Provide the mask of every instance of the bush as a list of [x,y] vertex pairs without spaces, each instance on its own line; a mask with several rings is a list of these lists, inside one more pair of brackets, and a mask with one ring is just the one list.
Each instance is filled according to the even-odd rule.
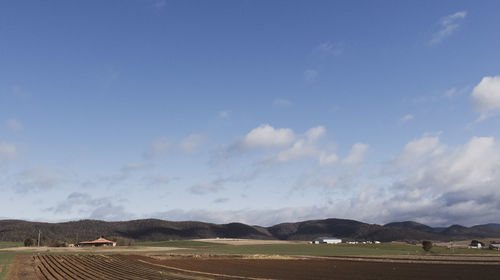
[[28,238],[24,240],[24,246],[27,247],[31,247],[36,245],[36,240],[32,238]]
[[424,251],[429,252],[431,249],[433,245],[431,241],[426,240],[422,242],[422,247]]

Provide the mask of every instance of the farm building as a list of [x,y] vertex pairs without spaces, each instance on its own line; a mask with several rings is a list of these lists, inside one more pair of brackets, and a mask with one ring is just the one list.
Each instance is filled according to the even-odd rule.
[[489,245],[489,248],[493,250],[500,250],[500,243],[493,243]]
[[470,243],[469,248],[480,249],[484,247],[485,246],[484,243],[476,240],[474,240]]
[[331,237],[318,237],[311,242],[314,244],[338,244],[342,242],[342,240],[337,238]]
[[78,243],[78,246],[83,247],[91,247],[106,246],[110,246],[114,247],[116,246],[116,242],[110,241],[102,237],[98,239],[93,241],[83,241]]

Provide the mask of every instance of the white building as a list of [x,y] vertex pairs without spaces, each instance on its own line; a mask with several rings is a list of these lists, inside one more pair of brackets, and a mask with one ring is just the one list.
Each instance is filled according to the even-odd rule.
[[337,238],[331,237],[318,237],[311,242],[314,244],[338,244],[342,242],[342,240]]

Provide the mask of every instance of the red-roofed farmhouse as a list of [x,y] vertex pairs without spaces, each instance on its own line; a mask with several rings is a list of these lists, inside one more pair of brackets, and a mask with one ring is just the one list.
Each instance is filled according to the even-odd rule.
[[110,246],[114,247],[116,246],[116,242],[110,241],[102,237],[98,239],[93,241],[83,241],[78,243],[78,246],[82,247],[86,247],[86,246],[90,247],[105,246]]

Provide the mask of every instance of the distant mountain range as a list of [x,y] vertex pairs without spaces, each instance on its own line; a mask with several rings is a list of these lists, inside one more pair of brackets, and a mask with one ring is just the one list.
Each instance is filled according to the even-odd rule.
[[43,237],[55,240],[91,240],[100,236],[129,238],[140,241],[155,241],[206,238],[238,238],[261,239],[298,240],[311,240],[320,236],[332,236],[348,240],[378,240],[383,242],[394,241],[409,241],[432,240],[446,241],[479,238],[500,238],[500,224],[489,224],[466,227],[458,225],[453,225],[446,228],[435,228],[415,222],[410,221],[389,223],[385,225],[369,224],[353,220],[337,219],[312,220],[293,223],[283,223],[268,227],[252,226],[241,223],[218,224],[190,221],[176,222],[154,219],[144,219],[119,222],[109,222],[94,220],[86,220],[58,223],[49,223],[31,222],[19,220],[0,220],[0,241],[22,241],[28,238],[36,238],[40,229]]

